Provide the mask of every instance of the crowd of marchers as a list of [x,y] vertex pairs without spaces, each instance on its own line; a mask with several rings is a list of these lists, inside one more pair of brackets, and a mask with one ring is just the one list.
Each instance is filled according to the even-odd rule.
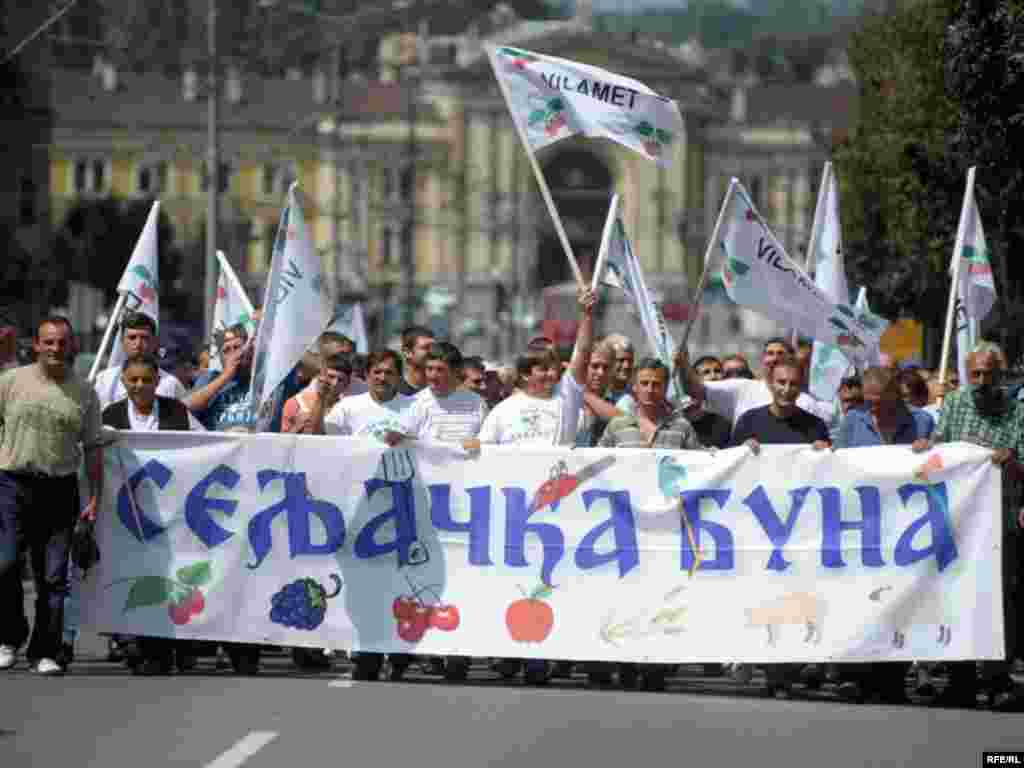
[[[907,451],[928,452],[936,443],[962,441],[986,447],[1003,474],[1001,509],[984,510],[1002,521],[1002,564],[1007,662],[947,662],[942,676],[928,666],[897,662],[833,665],[765,664],[758,679],[764,695],[786,698],[828,683],[846,700],[897,703],[926,700],[937,706],[974,708],[983,694],[996,709],[1019,710],[1023,699],[1011,676],[1013,662],[1021,657],[1022,538],[1024,534],[1024,404],[1003,383],[1007,363],[1000,347],[983,341],[967,358],[965,383],[912,365],[897,366],[886,359],[842,380],[834,401],[817,400],[806,390],[811,344],[793,347],[781,337],[765,342],[758,372],[741,354],[690,360],[684,347],[672,362],[637,355],[631,340],[619,334],[593,339],[594,292],[580,290],[575,347],[563,356],[550,338],[534,337],[510,367],[463,355],[455,345],[416,325],[402,332],[400,349],[380,348],[358,356],[352,339],[326,331],[290,373],[268,430],[299,434],[347,435],[396,445],[414,439],[457,444],[470,453],[484,444],[710,450],[745,445],[756,456],[764,444],[807,444],[814,450],[905,444]],[[243,324],[227,328],[195,358],[186,349],[159,356],[156,324],[145,314],[129,314],[120,325],[121,362],[87,381],[75,372],[74,331],[64,317],[45,318],[31,334],[35,362],[18,365],[14,327],[0,328],[0,669],[13,669],[22,655],[30,668],[45,676],[64,675],[73,662],[77,627],[77,594],[82,564],[76,544],[94,522],[102,496],[103,425],[122,430],[255,431],[258,422],[250,398],[254,341]],[[200,643],[152,637],[112,637],[111,660],[123,657],[136,674],[159,675],[194,669],[199,656],[212,655],[241,675],[259,674],[263,647],[240,643]],[[473,660],[462,656],[420,659],[409,655],[360,653],[351,657],[355,679],[402,678],[413,663],[452,682],[467,679]],[[669,665],[593,662],[579,665],[591,685],[664,690],[674,671]],[[574,664],[557,660],[494,659],[486,662],[502,676],[539,686],[573,671]],[[333,663],[330,651],[293,650],[293,661],[302,668],[329,668]],[[751,687],[754,678],[749,664],[722,664],[709,669]],[[36,600],[33,626],[26,620],[23,574],[26,562],[34,579]]]

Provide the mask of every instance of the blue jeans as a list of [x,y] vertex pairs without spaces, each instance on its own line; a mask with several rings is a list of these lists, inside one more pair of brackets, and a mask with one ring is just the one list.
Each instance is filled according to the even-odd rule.
[[0,471],[0,645],[21,646],[29,635],[29,629],[25,614],[20,564],[24,552],[28,553],[36,590],[36,605],[34,625],[26,655],[31,659],[58,658],[62,641],[64,599],[68,592],[68,560],[73,527],[79,511],[79,495],[76,475],[63,478],[41,477]]

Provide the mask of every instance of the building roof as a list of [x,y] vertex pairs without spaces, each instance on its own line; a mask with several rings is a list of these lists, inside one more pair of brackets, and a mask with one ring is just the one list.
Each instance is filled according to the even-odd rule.
[[[194,128],[205,124],[207,107],[200,84],[198,99],[191,101],[185,100],[182,80],[152,73],[119,72],[116,91],[106,90],[100,77],[76,70],[53,70],[51,100],[55,125],[85,124],[134,129],[146,128],[171,129],[178,127]],[[291,130],[335,112],[331,104],[317,104],[311,80],[266,79],[253,76],[244,76],[241,102],[232,104],[222,98],[219,120],[224,129],[275,130]],[[341,112],[349,119],[399,119],[405,114],[408,104],[408,90],[402,83],[360,82],[350,81],[342,85]],[[427,117],[421,109],[418,118]]]

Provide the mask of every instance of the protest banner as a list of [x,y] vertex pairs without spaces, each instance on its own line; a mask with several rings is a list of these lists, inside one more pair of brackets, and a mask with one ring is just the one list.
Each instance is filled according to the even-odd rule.
[[[599,285],[606,285],[620,290],[631,302],[639,318],[652,355],[658,358],[671,371],[674,365],[676,346],[674,340],[668,330],[662,311],[653,300],[647,286],[640,262],[632,248],[619,209],[619,197],[616,193],[612,199],[602,236],[592,287],[596,291]],[[669,399],[676,400],[679,394],[675,377],[671,376],[667,393]]]
[[940,366],[940,379],[945,382],[952,336],[956,332],[958,373],[962,383],[967,382],[966,359],[980,339],[980,324],[990,312],[997,298],[984,231],[974,194],[976,166],[968,170],[967,180],[953,253],[950,265],[951,286]]
[[[724,288],[732,300],[819,342],[834,345],[851,361],[862,362],[872,349],[878,346],[883,329],[876,316],[860,316],[847,300],[840,301],[829,298],[791,258],[760,215],[742,184],[734,179],[723,203],[719,244],[721,252],[713,262],[720,267]],[[705,274],[710,268],[709,262],[705,267]]]
[[100,347],[88,376],[89,381],[94,380],[101,369],[102,360],[109,354],[109,367],[120,366],[124,361],[124,350],[116,337],[124,311],[140,312],[150,317],[159,328],[158,258],[158,229],[160,204],[158,200],[153,202],[146,221],[117,287],[118,299],[109,320]]
[[255,342],[250,393],[250,405],[261,421],[267,423],[275,409],[281,392],[279,388],[304,353],[331,322],[333,312],[320,257],[315,250],[298,195],[298,185],[296,181],[289,189],[287,205],[282,212],[265,289],[262,317]]
[[387,652],[659,662],[746,662],[995,659],[1003,657],[1000,515],[1000,475],[987,450],[966,444],[943,445],[922,456],[900,446],[815,452],[808,446],[764,446],[759,457],[742,448],[711,452],[485,447],[477,456],[426,441],[390,448],[374,441],[314,436],[125,432],[105,453],[106,488],[97,531],[103,558],[86,580],[82,607],[87,625],[106,632]]
[[254,337],[257,329],[254,308],[225,254],[218,249],[216,255],[220,271],[219,271],[213,320],[213,326],[210,330],[210,369],[221,370],[223,367],[216,337],[229,327],[236,325],[244,326],[250,338]]
[[585,287],[583,276],[535,154],[544,147],[574,135],[607,139],[633,150],[664,168],[670,163],[672,147],[683,135],[684,127],[678,103],[658,94],[641,82],[591,65],[516,48],[489,46],[487,55],[505,101],[578,286]]

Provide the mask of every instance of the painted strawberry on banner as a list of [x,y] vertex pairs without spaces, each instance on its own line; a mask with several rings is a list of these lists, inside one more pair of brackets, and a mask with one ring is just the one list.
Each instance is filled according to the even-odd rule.
[[635,126],[634,131],[643,138],[642,147],[649,156],[653,158],[660,158],[664,149],[672,143],[673,139],[673,134],[669,131],[657,128],[646,121],[642,121]]
[[180,567],[176,572],[174,578],[156,575],[147,575],[120,579],[107,585],[107,589],[126,583],[131,584],[122,610],[126,613],[142,608],[166,605],[169,621],[178,626],[188,624],[194,617],[203,613],[206,607],[206,596],[202,589],[212,579],[212,567],[210,561],[201,561],[189,566]]

